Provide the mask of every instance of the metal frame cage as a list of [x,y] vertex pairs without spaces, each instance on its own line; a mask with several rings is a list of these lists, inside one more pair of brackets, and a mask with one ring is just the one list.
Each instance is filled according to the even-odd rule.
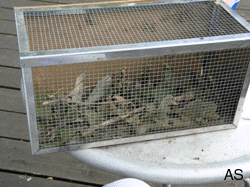
[[250,79],[249,63],[250,59],[250,27],[247,22],[220,0],[216,1],[208,0],[178,0],[176,1],[148,2],[113,2],[98,4],[67,5],[34,7],[15,7],[15,14],[23,82],[23,92],[25,99],[31,143],[32,154],[40,154],[119,144],[154,139],[220,130],[236,128],[238,123]]

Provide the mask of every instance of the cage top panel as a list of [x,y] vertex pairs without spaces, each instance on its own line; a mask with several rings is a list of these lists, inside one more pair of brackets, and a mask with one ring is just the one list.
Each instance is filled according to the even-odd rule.
[[219,4],[212,1],[201,1],[199,2],[177,3],[156,4],[158,3],[141,5],[137,3],[132,6],[114,6],[94,8],[79,7],[75,8],[48,9],[44,8],[30,11],[24,11],[24,22],[30,51],[41,51],[61,49],[84,48],[91,47],[141,43],[185,39],[219,36],[246,33],[250,32],[243,26]]

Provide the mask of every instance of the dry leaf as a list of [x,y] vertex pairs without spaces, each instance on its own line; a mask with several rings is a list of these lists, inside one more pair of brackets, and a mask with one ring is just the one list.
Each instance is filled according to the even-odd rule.
[[110,76],[106,76],[104,77],[99,81],[98,82],[96,86],[89,96],[87,100],[87,102],[93,103],[94,102],[98,101],[104,97],[107,96],[110,91],[110,89],[112,84],[112,80]]
[[172,95],[168,95],[166,96],[165,96],[163,100],[161,102],[159,106],[159,109],[165,111],[169,111],[170,109],[169,104],[170,106],[173,101],[173,96]]
[[72,95],[72,101],[75,102],[80,102],[82,101],[83,89],[83,82],[86,76],[84,73],[82,74],[78,77],[77,78],[74,90],[72,91],[70,95]]

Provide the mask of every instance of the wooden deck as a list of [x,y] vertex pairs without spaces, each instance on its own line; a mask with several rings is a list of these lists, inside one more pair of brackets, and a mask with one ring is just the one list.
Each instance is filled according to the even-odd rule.
[[[0,186],[4,187],[7,186],[64,186],[70,187],[87,186],[100,186],[116,180],[123,177],[106,172],[93,167],[85,163],[80,162],[66,153],[59,153],[35,156],[31,156],[28,128],[25,108],[23,104],[20,89],[21,70],[19,64],[19,60],[17,40],[14,18],[13,6],[20,6],[49,5],[64,3],[74,3],[91,2],[87,0],[25,0],[0,0],[0,88],[0,153]],[[238,6],[237,11],[241,16],[250,21],[250,0],[241,0]],[[243,186],[243,181],[235,183],[200,185],[194,185],[198,187],[207,186]],[[172,185],[176,187],[182,185]],[[49,180],[52,176],[53,180]],[[151,186],[160,186],[154,185]]]

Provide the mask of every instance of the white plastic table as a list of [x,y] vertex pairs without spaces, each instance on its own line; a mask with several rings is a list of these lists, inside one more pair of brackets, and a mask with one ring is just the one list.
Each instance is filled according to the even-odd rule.
[[[249,186],[248,179],[250,176],[250,120],[241,119],[238,128],[235,129],[185,136],[149,141],[106,147],[74,151],[70,152],[71,155],[80,160],[101,169],[123,176],[137,178],[148,182],[152,182],[164,184],[197,184],[208,183],[225,182],[225,176],[229,168],[234,176],[235,169],[241,169],[245,182],[246,186]],[[244,116],[248,115],[250,103],[250,94],[248,92],[244,108]],[[235,175],[238,179],[240,176]],[[231,180],[229,177],[227,181]]]

